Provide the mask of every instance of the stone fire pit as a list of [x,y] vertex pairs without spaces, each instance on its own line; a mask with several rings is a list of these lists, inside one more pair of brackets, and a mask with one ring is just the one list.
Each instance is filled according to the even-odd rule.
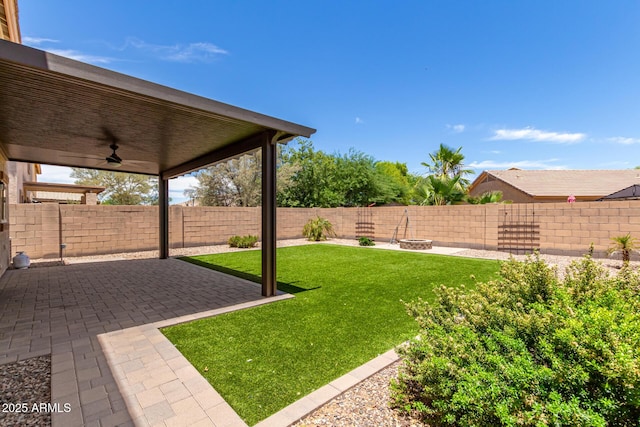
[[432,249],[432,240],[416,239],[403,239],[399,241],[400,249],[417,250],[423,250]]

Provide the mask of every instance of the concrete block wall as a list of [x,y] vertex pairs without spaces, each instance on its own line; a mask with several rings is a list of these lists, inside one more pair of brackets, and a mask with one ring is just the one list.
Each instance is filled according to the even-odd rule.
[[547,253],[566,254],[578,254],[585,253],[593,242],[596,256],[605,256],[607,250],[611,245],[611,238],[629,233],[636,238],[640,238],[640,200],[629,201],[593,202],[561,203],[544,203],[536,204],[536,216],[539,220],[541,248]]
[[[183,232],[182,237],[170,235],[170,240],[173,247],[189,247],[225,243],[232,235],[261,235],[261,211],[259,207],[244,208],[228,207],[183,207],[181,211],[182,225]],[[178,220],[178,215],[173,216],[171,210],[169,219],[171,224]]]
[[76,205],[60,205],[61,240],[66,246],[64,256],[75,256],[157,249],[159,232],[157,207],[137,206],[98,206]]
[[[150,206],[103,206],[36,204],[19,204],[10,206],[10,225],[12,256],[18,251],[24,251],[33,258],[55,258],[60,256],[60,243],[66,244],[64,256],[74,256],[158,249],[158,208]],[[431,239],[436,245],[496,250],[498,242],[498,227],[507,205],[460,205],[456,206],[415,206],[379,207],[369,208],[375,228],[374,234],[377,241],[389,241],[398,227],[397,238]],[[535,211],[535,220],[540,228],[540,247],[542,252],[577,255],[585,253],[592,242],[598,256],[604,256],[611,243],[610,238],[628,233],[640,239],[640,201],[613,202],[543,203],[527,205],[527,209]],[[171,248],[175,248],[225,243],[233,235],[261,235],[261,208],[187,207],[171,206],[169,214]],[[277,208],[278,239],[302,238],[302,228],[308,220],[320,215],[331,222],[338,237],[355,239],[359,208]],[[405,209],[409,217],[409,227],[406,227]]]
[[10,206],[10,229],[12,257],[19,251],[23,251],[33,258],[54,258],[60,256],[60,217],[59,213],[60,207],[56,204],[14,204]]

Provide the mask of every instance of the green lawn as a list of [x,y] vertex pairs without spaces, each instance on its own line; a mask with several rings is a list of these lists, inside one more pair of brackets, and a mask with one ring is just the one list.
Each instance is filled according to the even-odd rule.
[[[277,249],[279,289],[295,294],[296,298],[167,328],[163,332],[248,424],[252,425],[307,394],[403,342],[417,333],[417,325],[406,312],[402,301],[431,298],[433,287],[441,284],[473,286],[472,274],[480,281],[496,278],[500,263],[496,261],[331,245],[308,245]],[[247,251],[187,258],[185,260],[260,282],[260,251]]]

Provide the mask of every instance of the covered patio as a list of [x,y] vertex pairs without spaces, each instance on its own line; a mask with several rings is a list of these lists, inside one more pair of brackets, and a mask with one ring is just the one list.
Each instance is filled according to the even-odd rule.
[[113,170],[158,176],[159,214],[159,230],[158,243],[161,259],[169,256],[168,208],[168,180],[254,150],[262,149],[262,295],[270,296],[276,295],[276,146],[298,136],[308,137],[316,131],[310,128],[90,65],[0,39],[0,150],[8,160],[35,163]]
[[[225,404],[184,359],[176,356],[177,350],[159,336],[158,327],[289,297],[278,295],[276,277],[276,146],[298,136],[309,137],[316,130],[17,44],[0,39],[0,152],[7,160],[157,175],[159,183],[159,259],[103,262],[8,271],[0,278],[0,364],[51,354],[52,372],[52,403],[71,404],[71,410],[52,413],[53,426],[178,425],[201,422],[205,425],[219,425],[214,419],[217,414],[234,418]],[[257,149],[262,149],[262,286],[169,258],[168,219],[168,180]],[[117,345],[118,335],[127,345]],[[193,414],[206,416],[193,420]],[[176,417],[179,411],[188,418]]]

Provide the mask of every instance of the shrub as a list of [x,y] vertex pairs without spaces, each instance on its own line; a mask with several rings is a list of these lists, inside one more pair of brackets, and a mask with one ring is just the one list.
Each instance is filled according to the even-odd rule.
[[363,236],[358,239],[360,247],[361,246],[375,246],[375,245],[374,241],[370,238],[366,237]]
[[618,276],[609,276],[601,265],[587,256],[568,267],[563,281],[558,280],[555,270],[540,260],[538,254],[522,262],[511,260],[502,264],[500,281],[477,285],[476,289],[467,291],[440,287],[434,302],[418,301],[406,305],[420,325],[419,336],[399,350],[403,361],[398,377],[392,384],[392,396],[396,406],[422,418],[431,425],[480,426],[498,425],[511,426],[636,426],[640,416],[640,281],[638,274],[624,268]]
[[312,241],[316,241],[325,240],[329,237],[335,237],[335,233],[332,225],[329,221],[323,218],[318,216],[317,218],[311,219],[307,222],[303,228],[303,234],[308,240]]
[[257,244],[258,238],[257,236],[248,235],[244,236],[240,236],[236,235],[229,238],[228,243],[230,247],[245,248],[252,248]]

